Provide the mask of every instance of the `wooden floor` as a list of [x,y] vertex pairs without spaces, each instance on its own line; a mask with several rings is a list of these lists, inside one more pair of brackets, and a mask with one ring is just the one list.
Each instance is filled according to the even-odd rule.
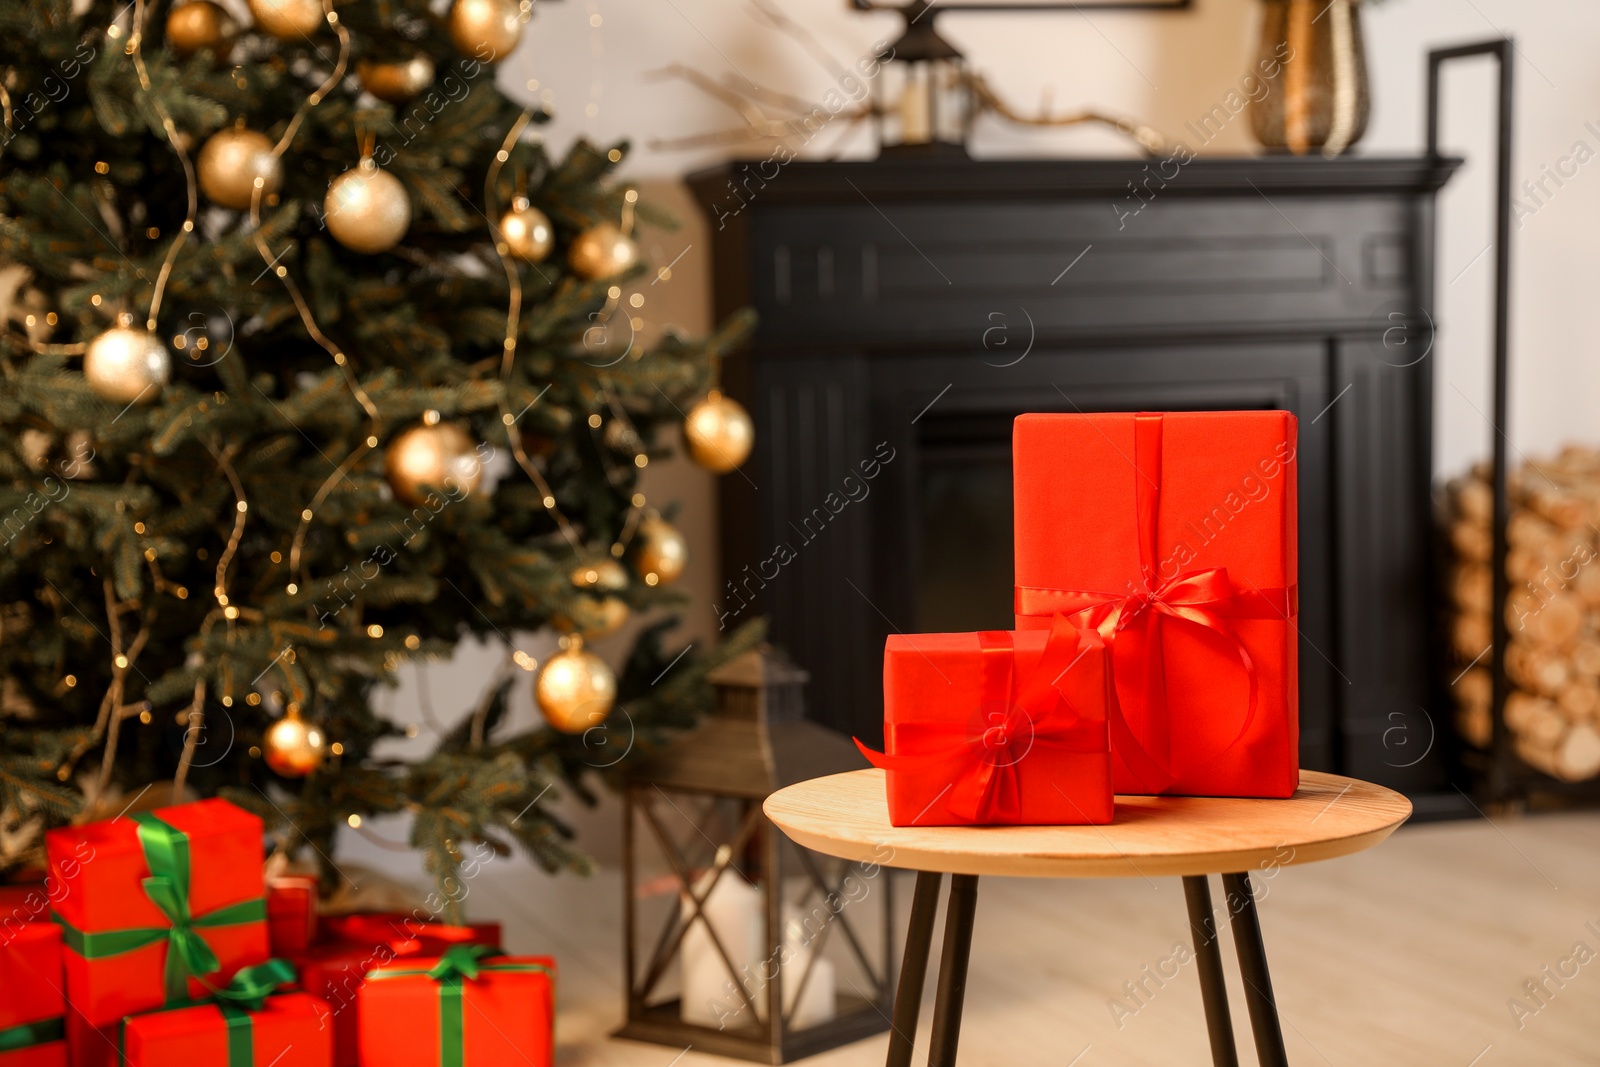
[[[1334,1067],[1468,1067],[1593,1065],[1600,1062],[1600,815],[1559,815],[1408,827],[1368,854],[1280,870],[1266,884],[1263,925],[1291,1063]],[[1142,1065],[1173,1067],[1209,1064],[1198,986],[1192,962],[1140,1004],[1128,999],[1122,985],[1170,956],[1188,937],[1180,882],[1170,879],[1072,882],[996,879],[981,883],[960,1061],[973,1067]],[[553,953],[560,962],[557,1063],[566,1067],[679,1067],[730,1062],[695,1051],[611,1040],[621,1008],[619,877],[610,869],[593,879],[545,878],[508,865],[486,868],[472,885],[471,914],[505,920],[508,948]],[[808,1060],[819,1067],[882,1064],[887,1040],[882,1035]],[[1237,1036],[1245,1063],[1251,1050],[1236,967],[1230,953],[1228,967]],[[1542,1008],[1523,988],[1548,965],[1552,974]],[[903,924],[912,880],[903,874],[893,879]],[[917,1060],[924,1063],[932,988],[931,973]],[[1528,1005],[1519,1019],[1507,1001]]]

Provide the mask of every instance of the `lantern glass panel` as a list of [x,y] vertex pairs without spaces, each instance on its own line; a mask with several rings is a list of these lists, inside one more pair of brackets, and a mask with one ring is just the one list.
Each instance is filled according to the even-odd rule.
[[964,146],[971,118],[971,97],[963,62],[959,57],[911,61],[892,61],[885,64],[880,75],[880,140],[883,148],[913,147],[934,144]]

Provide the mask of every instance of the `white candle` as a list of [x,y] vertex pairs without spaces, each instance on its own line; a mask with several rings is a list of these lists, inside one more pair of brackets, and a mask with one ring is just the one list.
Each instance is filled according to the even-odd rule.
[[927,144],[931,139],[931,104],[930,97],[933,90],[928,78],[917,78],[915,67],[909,73],[899,101],[901,128],[901,141],[905,144]]
[[[686,1022],[720,1028],[735,1028],[752,1024],[745,1001],[704,924],[709,922],[737,972],[737,980],[748,988],[759,1006],[761,993],[756,985],[763,948],[763,893],[732,870],[725,870],[703,905],[704,920],[691,921],[681,943],[679,954],[682,981],[681,1018]],[[686,897],[680,904],[683,920],[689,921],[694,909]],[[695,884],[697,894],[703,891],[709,879],[708,873]]]

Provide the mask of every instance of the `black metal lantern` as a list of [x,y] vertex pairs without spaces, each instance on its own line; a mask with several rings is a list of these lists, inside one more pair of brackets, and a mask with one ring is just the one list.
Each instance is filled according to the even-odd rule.
[[893,43],[889,61],[884,63],[879,77],[876,107],[881,152],[887,154],[906,152],[963,156],[973,113],[972,90],[962,53],[935,30],[934,4],[924,0],[914,0],[900,10],[906,21],[905,33]]
[[736,658],[709,675],[718,692],[716,710],[700,728],[644,760],[630,773],[624,796],[624,943],[627,1019],[618,1036],[769,1063],[784,1063],[886,1030],[893,1001],[892,896],[885,868],[830,859],[797,847],[766,820],[761,802],[776,789],[794,782],[866,766],[847,738],[804,719],[803,687],[809,676],[768,646]]
[[[862,11],[892,10],[904,16],[906,31],[892,46],[881,69],[873,108],[879,123],[880,154],[965,157],[968,132],[980,104],[995,110],[992,93],[980,89],[980,80],[970,75],[963,54],[936,32],[935,21],[940,12],[991,13],[1029,13],[1098,10],[1184,11],[1192,6],[1193,0],[908,0],[900,4],[871,0],[851,0],[853,8]],[[1061,122],[1033,121],[1030,125],[1068,125],[1088,120],[1105,121],[1103,117],[1090,115]]]

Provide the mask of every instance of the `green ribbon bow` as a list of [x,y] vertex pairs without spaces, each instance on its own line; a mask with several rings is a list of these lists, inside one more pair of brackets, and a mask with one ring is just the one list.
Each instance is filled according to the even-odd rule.
[[544,973],[554,979],[553,969],[540,963],[507,961],[493,962],[485,959],[503,955],[503,949],[479,944],[450,946],[432,967],[388,967],[371,971],[365,976],[368,981],[423,976],[438,983],[440,1003],[440,1067],[465,1067],[464,1030],[464,982],[479,979],[481,972]]
[[64,1018],[59,1016],[38,1021],[0,1029],[0,1053],[7,1053],[35,1046],[64,1040]]
[[213,991],[213,996],[216,1000],[253,1011],[260,1011],[266,998],[284,985],[294,982],[296,978],[295,968],[287,959],[273,958],[261,964],[242,969],[235,974],[228,986]]
[[164,976],[165,1002],[169,1007],[188,1001],[188,977],[200,978],[221,969],[218,958],[200,934],[201,929],[266,921],[265,897],[246,901],[196,916],[192,913],[189,897],[191,867],[188,836],[148,811],[130,816],[138,823],[137,834],[151,875],[142,881],[145,894],[171,923],[170,927],[149,927],[97,932],[81,932],[56,915],[55,920],[62,928],[65,945],[86,959],[99,959],[140,949],[166,941],[168,946]]

